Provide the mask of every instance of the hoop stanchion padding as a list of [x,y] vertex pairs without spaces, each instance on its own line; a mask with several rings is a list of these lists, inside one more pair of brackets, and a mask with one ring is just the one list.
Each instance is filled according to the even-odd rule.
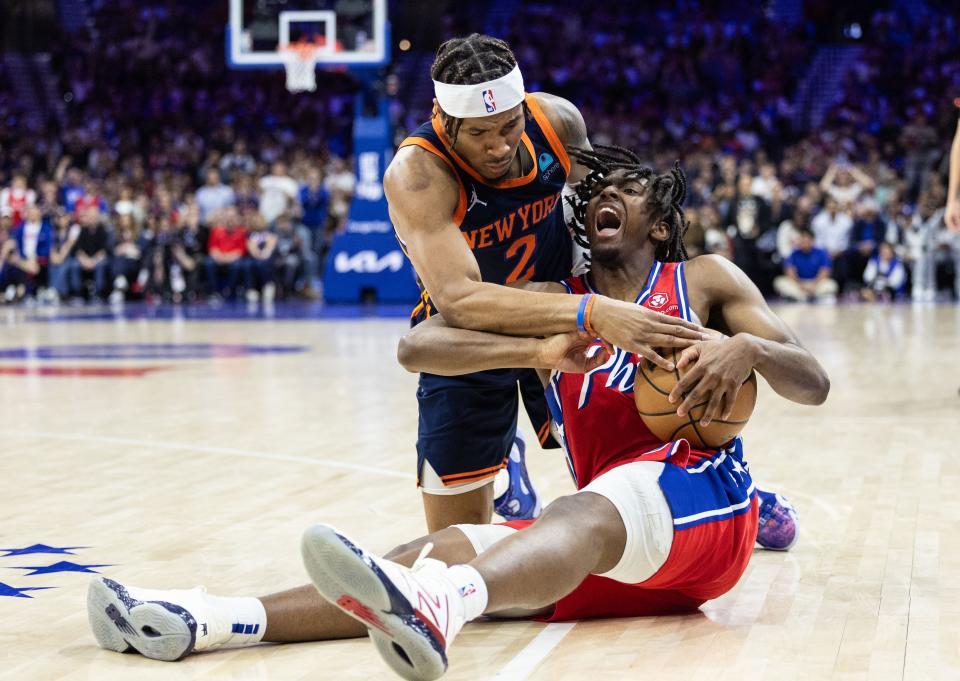
[[383,172],[392,154],[389,121],[385,98],[381,98],[376,116],[363,116],[363,102],[358,98],[354,128],[355,170],[357,181],[345,231],[334,238],[324,272],[324,300],[336,303],[357,303],[372,295],[381,303],[415,303],[419,296],[415,274],[409,261],[403,253],[395,236],[382,186]]

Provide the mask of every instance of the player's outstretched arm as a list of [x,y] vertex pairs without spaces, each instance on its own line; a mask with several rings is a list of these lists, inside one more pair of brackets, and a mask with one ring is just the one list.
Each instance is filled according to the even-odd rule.
[[[458,328],[521,336],[541,336],[568,332],[576,329],[580,297],[561,293],[534,292],[483,282],[478,265],[453,219],[458,199],[457,187],[446,174],[441,161],[416,148],[400,149],[385,176],[384,187],[389,202],[392,221],[420,277],[448,324]],[[654,361],[665,368],[673,368],[654,351],[654,347],[687,347],[703,337],[703,329],[697,325],[635,305],[599,296],[593,308],[593,326],[604,340]]]
[[409,371],[449,376],[503,368],[528,368],[548,370],[557,369],[571,373],[583,373],[603,364],[610,357],[606,349],[589,356],[585,354],[593,339],[575,332],[553,335],[543,339],[509,336],[449,327],[441,315],[435,315],[416,326],[400,339],[398,346],[398,362]]
[[752,369],[758,371],[776,392],[786,398],[802,404],[817,405],[825,402],[830,386],[829,378],[821,365],[801,344],[790,327],[771,310],[753,282],[734,264],[719,256],[701,256],[688,263],[686,269],[689,286],[706,293],[711,304],[711,320],[718,314],[722,321],[718,323],[730,336],[699,343],[683,352],[678,363],[679,368],[689,367],[670,395],[671,401],[679,404],[678,413],[685,414],[695,405],[708,401],[702,422],[706,424],[716,418],[728,418],[740,387]]

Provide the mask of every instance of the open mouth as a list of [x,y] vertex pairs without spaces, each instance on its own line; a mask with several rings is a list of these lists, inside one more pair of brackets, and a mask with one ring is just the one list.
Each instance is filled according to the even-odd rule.
[[605,202],[598,207],[595,217],[596,230],[599,237],[609,237],[618,233],[623,225],[624,218],[622,209],[619,205],[609,202]]

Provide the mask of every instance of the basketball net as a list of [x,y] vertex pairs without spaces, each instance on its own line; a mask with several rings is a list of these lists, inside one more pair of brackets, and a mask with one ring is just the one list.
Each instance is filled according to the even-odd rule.
[[284,66],[286,73],[286,88],[292,93],[308,91],[312,92],[316,90],[316,69],[319,53],[323,50],[323,46],[312,42],[298,41],[281,47],[284,57]]

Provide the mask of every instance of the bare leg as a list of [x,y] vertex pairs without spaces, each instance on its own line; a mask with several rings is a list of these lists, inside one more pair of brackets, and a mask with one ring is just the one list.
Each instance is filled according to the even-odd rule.
[[490,483],[478,489],[458,495],[439,495],[423,493],[423,501],[427,524],[428,532],[436,532],[455,524],[487,524],[491,522],[493,502],[493,484],[492,479]]
[[541,517],[526,529],[503,539],[469,563],[482,575],[488,591],[487,614],[518,607],[533,610],[551,605],[575,589],[589,574],[606,572],[616,566],[623,554],[626,541],[626,530],[615,506],[602,495],[587,492],[559,498],[548,506]]
[[[367,636],[367,628],[321,597],[313,585],[307,585],[260,598],[267,615],[267,626],[263,640],[269,642],[297,642],[362,637]],[[434,542],[434,548],[430,555],[449,564],[467,563],[476,557],[476,553],[469,541],[459,529],[447,528],[394,549],[384,557],[406,566],[411,566],[426,542]]]

